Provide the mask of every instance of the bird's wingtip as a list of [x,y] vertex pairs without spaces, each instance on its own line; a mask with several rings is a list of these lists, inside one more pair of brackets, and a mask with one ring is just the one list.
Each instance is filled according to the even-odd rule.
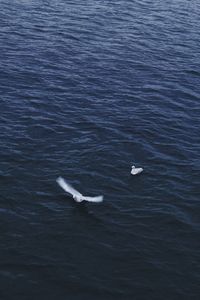
[[64,179],[60,176],[59,176],[56,178],[56,182],[59,182]]

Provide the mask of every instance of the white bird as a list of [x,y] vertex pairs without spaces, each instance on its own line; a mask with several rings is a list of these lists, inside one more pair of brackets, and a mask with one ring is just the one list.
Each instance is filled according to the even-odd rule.
[[142,172],[143,170],[143,168],[136,168],[133,164],[131,172],[132,175],[136,175]]
[[102,202],[103,200],[103,196],[89,197],[84,196],[76,190],[61,177],[58,177],[57,180],[56,180],[60,187],[62,188],[68,193],[72,195],[74,200],[77,202],[81,202],[85,200],[85,201],[92,202],[97,202],[95,203]]

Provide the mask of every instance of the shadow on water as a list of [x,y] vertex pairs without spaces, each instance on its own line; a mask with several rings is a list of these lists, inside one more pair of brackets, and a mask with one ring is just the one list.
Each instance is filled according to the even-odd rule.
[[[103,220],[101,216],[102,208],[104,211],[102,204],[96,204],[84,202],[80,203],[74,203],[73,207],[72,214],[74,217],[83,218],[88,222],[92,222],[94,226],[96,224],[103,226],[104,224]],[[98,212],[101,211],[100,213]],[[104,206],[105,208],[105,205]]]
[[85,220],[85,222],[92,222],[103,225],[104,224],[103,217],[105,209],[108,205],[107,203],[89,203],[85,201],[78,203],[73,200],[71,196],[60,194],[55,195],[43,195],[40,201],[37,202],[40,206],[39,210],[46,210],[46,215],[47,219],[55,218],[59,216],[59,219],[66,219],[66,217],[74,223],[78,218],[78,221]]

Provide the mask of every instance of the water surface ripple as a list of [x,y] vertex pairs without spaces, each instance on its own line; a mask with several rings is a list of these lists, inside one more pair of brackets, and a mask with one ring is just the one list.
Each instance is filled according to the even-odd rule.
[[[200,5],[198,0],[146,1],[104,1],[0,0],[0,100],[1,104],[0,121],[0,184],[1,188],[0,207],[1,233],[0,264],[0,296],[1,300],[22,299],[107,299],[199,299],[200,290],[199,249],[199,227],[200,125],[200,108],[199,104],[200,68],[199,52],[200,36]],[[60,174],[83,193],[93,195],[104,193],[105,201],[100,205],[78,206],[60,190],[55,181]],[[130,168],[133,163],[144,168],[144,172],[138,177],[131,177]]]

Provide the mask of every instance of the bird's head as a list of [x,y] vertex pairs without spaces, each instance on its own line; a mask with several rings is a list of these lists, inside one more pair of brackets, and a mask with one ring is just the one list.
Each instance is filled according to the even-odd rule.
[[81,202],[82,200],[82,198],[78,196],[74,195],[73,198],[76,202]]

